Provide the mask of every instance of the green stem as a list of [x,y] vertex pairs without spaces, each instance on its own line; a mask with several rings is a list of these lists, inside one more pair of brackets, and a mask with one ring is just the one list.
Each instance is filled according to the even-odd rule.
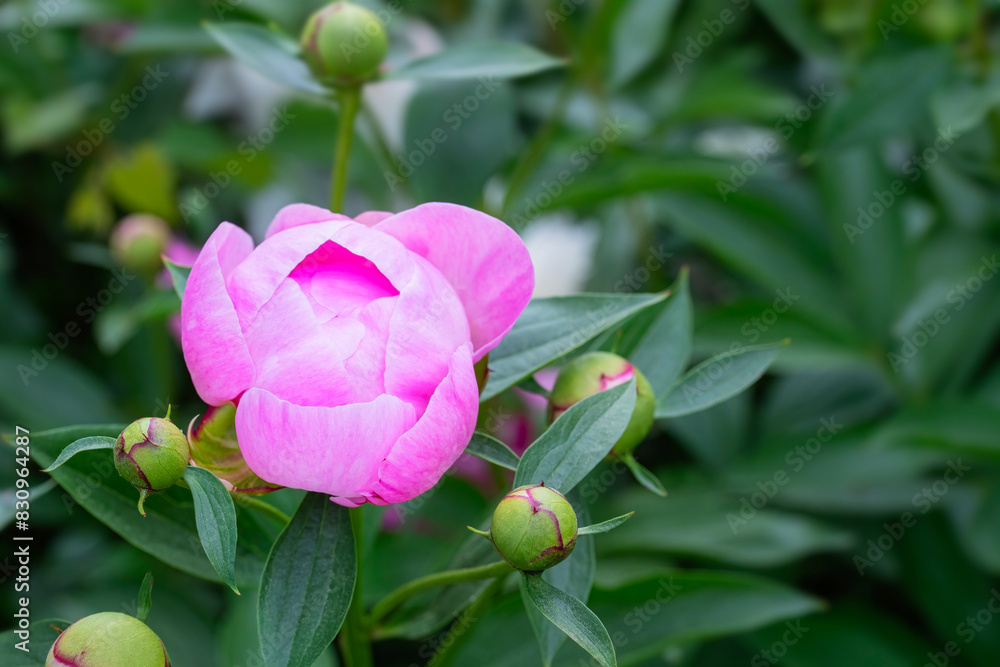
[[362,594],[362,579],[363,573],[362,554],[363,536],[361,507],[350,508],[350,513],[355,547],[356,565],[356,580],[352,599],[345,622],[340,634],[342,652],[347,667],[373,667],[373,659],[369,637],[364,626],[364,606]]
[[347,180],[347,170],[353,131],[354,120],[360,106],[361,90],[360,86],[341,87],[337,91],[337,98],[339,102],[340,112],[333,168],[330,205],[330,210],[336,212],[342,212]]
[[463,643],[463,638],[468,631],[470,626],[480,618],[482,612],[502,588],[505,578],[501,576],[495,579],[482,593],[460,616],[449,632],[451,641],[443,641],[439,643],[439,647],[428,663],[429,666],[438,667],[447,667],[453,660],[456,648]]
[[272,505],[254,497],[241,494],[234,494],[234,500],[237,505],[253,509],[265,515],[284,526],[289,524],[291,519],[288,515]]
[[413,595],[429,588],[463,582],[474,581],[497,577],[513,571],[512,567],[505,561],[498,561],[487,565],[476,567],[446,571],[425,576],[409,582],[394,590],[373,606],[368,619],[368,627],[371,628],[401,604],[405,600]]

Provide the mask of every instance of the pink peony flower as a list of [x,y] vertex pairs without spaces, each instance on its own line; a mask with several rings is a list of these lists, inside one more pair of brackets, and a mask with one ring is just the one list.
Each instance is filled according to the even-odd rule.
[[461,206],[433,202],[396,214],[368,211],[354,220],[317,207],[297,203],[280,210],[257,249],[247,233],[228,222],[220,225],[206,243],[191,271],[182,305],[182,351],[200,397],[211,405],[237,404],[236,425],[240,449],[253,473],[274,484],[330,494],[333,501],[348,506],[404,502],[430,489],[462,453],[474,430],[478,409],[478,392],[473,366],[508,333],[531,297],[534,279],[530,256],[517,234],[500,220]]

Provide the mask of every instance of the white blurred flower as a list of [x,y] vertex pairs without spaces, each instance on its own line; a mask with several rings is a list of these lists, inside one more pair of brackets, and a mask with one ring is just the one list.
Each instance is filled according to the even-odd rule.
[[581,291],[590,274],[593,263],[594,253],[599,237],[599,227],[593,222],[575,222],[567,216],[547,215],[538,218],[528,226],[522,236],[535,268],[535,287],[533,296],[540,297],[571,295]]

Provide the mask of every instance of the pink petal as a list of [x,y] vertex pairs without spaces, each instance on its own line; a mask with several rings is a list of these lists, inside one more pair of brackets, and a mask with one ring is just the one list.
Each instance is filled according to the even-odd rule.
[[354,217],[355,221],[369,227],[375,226],[382,221],[394,215],[394,213],[382,211],[366,211]]
[[377,504],[405,502],[429,490],[461,455],[473,435],[478,411],[478,391],[472,364],[471,345],[465,344],[457,349],[451,359],[448,374],[431,399],[426,411],[416,424],[398,440],[386,457],[368,499]]
[[226,286],[226,281],[240,263],[248,257],[253,249],[253,241],[245,231],[225,221],[213,232],[196,260],[189,276],[181,308],[182,330],[181,335],[184,357],[199,396],[211,406],[233,401],[254,382],[255,370],[240,327],[239,317]]
[[385,235],[349,220],[336,220],[292,227],[265,240],[229,278],[228,288],[239,313],[241,326],[246,327],[283,281],[298,265],[328,242],[332,242],[371,262],[386,279],[397,289],[408,281],[414,269],[414,261],[404,246],[395,240],[387,244]]
[[456,349],[470,341],[470,330],[461,301],[450,284],[435,267],[421,257],[411,255],[416,266],[410,281],[401,289],[388,325],[388,337],[385,349],[385,391],[411,403],[421,415],[437,387],[449,372],[449,363]]
[[269,238],[282,231],[295,227],[315,223],[350,219],[346,216],[335,213],[323,208],[306,204],[292,204],[282,208],[276,215],[266,230],[265,238]]
[[246,341],[257,371],[254,386],[265,390],[284,400],[303,406],[321,406],[359,402],[359,396],[372,396],[374,387],[360,387],[355,391],[355,381],[362,382],[365,378],[352,378],[343,362],[357,350],[365,333],[365,326],[351,318],[337,318],[335,327],[323,325],[318,321],[308,300],[294,280],[289,279],[283,283],[245,331]]
[[375,481],[381,463],[400,436],[407,431],[415,419],[411,408],[395,397],[383,395],[371,402],[332,407],[304,407],[282,400],[259,388],[252,388],[244,394],[237,409],[236,428],[241,450],[251,470],[259,476],[279,485],[330,494],[337,503],[356,505]]
[[443,203],[428,203],[400,213],[377,224],[376,229],[396,237],[414,252],[424,257],[437,267],[452,284],[464,305],[470,325],[474,348],[473,359],[478,361],[508,333],[530,299],[534,285],[534,272],[528,252],[518,235],[503,222],[478,211],[458,205]]

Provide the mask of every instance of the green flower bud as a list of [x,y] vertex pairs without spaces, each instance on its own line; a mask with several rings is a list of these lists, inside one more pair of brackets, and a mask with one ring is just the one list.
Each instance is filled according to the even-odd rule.
[[233,492],[249,495],[262,495],[283,488],[263,480],[250,470],[239,448],[235,427],[236,407],[227,404],[209,408],[195,426],[194,419],[188,430],[188,441],[190,448],[190,456],[195,465],[206,469],[213,473]]
[[550,423],[577,402],[599,392],[627,382],[636,378],[637,399],[633,413],[625,432],[613,446],[609,453],[624,455],[631,453],[648,433],[654,421],[655,409],[655,397],[651,386],[642,373],[624,358],[607,352],[592,352],[580,356],[567,364],[561,370],[550,394],[549,417]]
[[322,81],[330,85],[356,84],[373,77],[388,52],[388,39],[384,28],[377,17],[365,8],[348,2],[334,2],[317,11],[308,19],[300,40],[303,56],[315,75]]
[[158,217],[146,214],[132,214],[123,219],[112,232],[110,239],[110,247],[114,260],[127,269],[146,274],[153,274],[163,267],[161,257],[170,239],[170,229],[167,223]]
[[557,564],[570,555],[576,543],[578,525],[575,511],[563,495],[541,484],[520,487],[511,491],[500,501],[494,512],[489,536],[500,555],[514,568],[528,573],[539,572]]
[[189,447],[185,434],[168,419],[144,418],[133,422],[119,435],[114,448],[115,465],[120,475],[140,492],[139,511],[145,516],[143,505],[147,494],[167,489],[181,479],[188,465]]
[[149,627],[134,617],[118,612],[102,612],[84,618],[71,625],[60,634],[51,648],[46,659],[45,667],[170,667],[170,660],[162,641]]

